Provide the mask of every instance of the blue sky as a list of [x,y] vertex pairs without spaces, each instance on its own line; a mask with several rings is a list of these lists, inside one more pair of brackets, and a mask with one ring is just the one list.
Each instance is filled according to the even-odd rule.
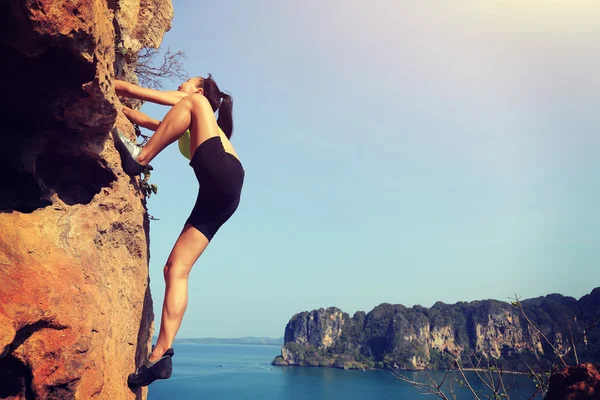
[[[600,199],[598,113],[600,105],[600,33],[597,26],[600,7],[591,1],[494,1],[418,2],[394,0],[368,3],[356,0],[227,2],[174,0],[173,28],[166,34],[162,45],[186,52],[185,68],[192,77],[212,73],[220,88],[233,94],[235,131],[232,141],[246,169],[245,187],[238,212],[225,224],[191,271],[189,304],[178,337],[283,336],[286,323],[295,313],[334,305],[346,312],[368,311],[382,302],[429,306],[439,300],[448,303],[492,298],[505,301],[515,293],[526,298],[555,293],[580,297],[600,285],[600,219],[597,207]],[[159,194],[149,199],[149,213],[161,220],[151,222],[151,285],[158,325],[164,287],[161,269],[195,201],[198,186],[187,161],[173,145],[156,157],[151,181],[159,186]],[[169,109],[147,103],[141,110],[160,120]],[[165,82],[165,89],[176,89],[179,83]]]

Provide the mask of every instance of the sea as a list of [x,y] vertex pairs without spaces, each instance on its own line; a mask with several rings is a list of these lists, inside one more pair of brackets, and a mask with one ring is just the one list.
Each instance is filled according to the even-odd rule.
[[[372,371],[345,370],[330,368],[308,367],[281,367],[270,365],[271,361],[281,352],[281,347],[272,345],[175,343],[173,362],[173,373],[170,379],[156,381],[149,386],[148,400],[208,399],[215,400],[223,399],[272,400],[287,399],[296,400],[363,399],[397,400],[402,399],[435,399],[440,397],[429,395],[424,395],[422,390],[398,379],[389,371],[378,370]],[[504,383],[506,387],[510,386],[510,399],[529,399],[535,391],[535,385],[527,375],[504,374]],[[457,391],[457,400],[473,400],[473,395],[466,389],[460,389],[457,384],[458,374],[447,377],[445,384],[451,383]],[[474,372],[466,372],[468,380],[475,390],[482,391],[486,388]],[[413,380],[427,381],[427,376],[422,372],[408,372],[407,377]],[[434,372],[431,377],[439,383],[444,377],[444,372]]]

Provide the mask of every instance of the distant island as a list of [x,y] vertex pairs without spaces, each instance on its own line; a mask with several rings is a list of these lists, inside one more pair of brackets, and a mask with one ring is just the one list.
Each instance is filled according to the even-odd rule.
[[[182,343],[205,344],[231,344],[254,345],[272,345],[283,346],[284,340],[283,336],[279,338],[257,337],[251,337],[231,338],[187,338],[175,339],[175,343]],[[154,341],[156,341],[157,337],[154,337]]]
[[574,363],[573,351],[568,352],[575,343],[579,362],[600,363],[600,287],[580,299],[554,294],[521,301],[525,314],[552,344],[547,343],[528,322],[519,308],[514,304],[493,300],[462,302],[450,305],[438,301],[430,308],[419,306],[407,307],[385,303],[381,304],[368,313],[359,310],[352,316],[335,307],[298,313],[291,318],[287,325],[281,354],[272,361],[272,365],[330,367],[345,369],[384,369],[405,370],[446,369],[454,367],[454,359],[460,357],[462,365],[467,368],[476,366],[468,358],[473,355],[508,371],[528,371],[530,367],[540,370],[558,361],[552,347],[564,353],[566,362]]

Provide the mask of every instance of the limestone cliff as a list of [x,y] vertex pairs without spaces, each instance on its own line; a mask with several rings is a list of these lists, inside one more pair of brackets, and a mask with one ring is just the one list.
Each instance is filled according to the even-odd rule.
[[[430,368],[446,368],[452,366],[453,358],[462,355],[463,362],[470,367],[467,355],[475,354],[507,369],[521,371],[527,370],[526,363],[533,366],[543,365],[548,361],[557,361],[553,350],[526,321],[519,309],[504,302],[488,300],[450,305],[439,302],[430,308],[415,306],[409,309],[401,305],[381,304],[367,314],[358,311],[352,318],[335,307],[300,313],[292,317],[285,329],[285,340],[281,355],[272,362],[277,365],[295,365],[330,366],[344,368],[389,368],[411,370]],[[559,351],[569,351],[571,331],[576,339],[600,317],[600,287],[578,300],[555,294],[522,302],[526,314]],[[600,362],[600,330],[591,330],[577,345],[579,361]],[[566,361],[572,361],[572,351]]]
[[157,47],[170,26],[173,11],[170,0],[6,0],[0,4],[0,83],[3,93],[0,99],[1,126],[0,133],[0,333],[0,398],[21,399],[39,398],[58,399],[112,399],[145,398],[145,390],[130,391],[125,379],[149,348],[153,316],[148,281],[148,221],[144,199],[138,188],[138,181],[123,174],[110,132],[115,125],[133,136],[133,129],[123,114],[112,83],[116,67],[120,76],[127,75],[126,52],[117,50],[126,46],[133,52],[144,46]]

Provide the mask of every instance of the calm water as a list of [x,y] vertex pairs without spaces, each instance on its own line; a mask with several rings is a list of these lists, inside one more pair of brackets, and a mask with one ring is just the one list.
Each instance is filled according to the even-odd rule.
[[[438,397],[421,395],[418,389],[393,377],[389,371],[346,371],[328,368],[288,367],[276,367],[270,365],[271,360],[280,353],[280,346],[176,344],[175,349],[173,376],[168,380],[154,382],[150,387],[148,396],[149,400],[176,399],[245,399],[258,400],[293,399],[323,400],[328,399],[435,399]],[[516,375],[507,375],[504,381],[512,386],[511,399],[528,399],[534,391],[534,386],[526,376]],[[423,373],[410,373],[409,377],[422,380],[426,378]],[[472,399],[473,396],[466,392],[458,392],[463,394],[459,396],[460,400]],[[476,377],[469,375],[472,384],[478,383]],[[436,378],[443,376],[438,374]]]

